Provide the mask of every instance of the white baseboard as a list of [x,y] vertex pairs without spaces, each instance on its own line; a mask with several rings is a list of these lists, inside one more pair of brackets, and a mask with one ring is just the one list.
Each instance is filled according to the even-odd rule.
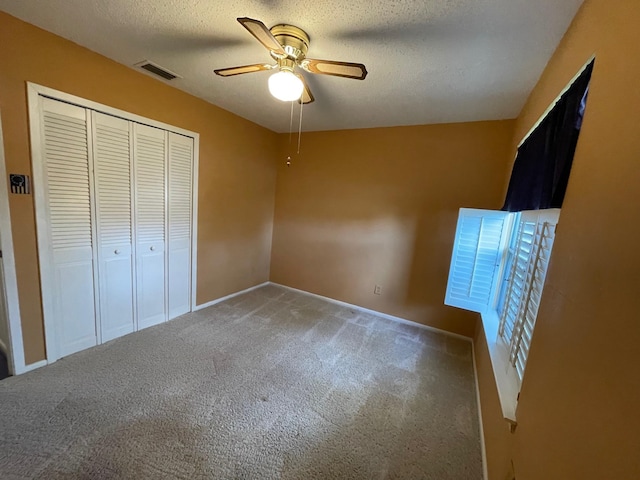
[[287,289],[293,291],[311,296],[339,305],[357,310],[362,312],[376,315],[397,322],[417,327],[426,330],[464,340],[472,343],[472,338],[419,323],[388,314],[345,302],[291,287],[273,282],[266,282],[269,284]]
[[268,285],[271,282],[264,282],[264,283],[257,285],[235,293],[211,301],[204,304],[198,305],[193,308],[193,312],[198,311],[209,307],[225,301],[234,297],[241,295]]
[[478,374],[475,352],[475,342],[472,342],[472,356],[475,381],[475,385],[477,404],[479,423],[479,428],[481,448],[483,475],[484,480],[488,480],[488,470],[486,448],[485,438],[484,433],[482,413]]
[[16,370],[15,375],[18,375],[26,373],[37,369],[48,365],[48,361],[47,360],[43,360],[41,361],[27,365],[21,368],[16,367]]

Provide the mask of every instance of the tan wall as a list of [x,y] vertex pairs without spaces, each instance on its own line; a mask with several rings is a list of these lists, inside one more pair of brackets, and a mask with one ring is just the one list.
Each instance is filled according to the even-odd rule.
[[[500,205],[513,122],[492,122],[306,133],[302,135],[301,155],[293,158],[292,167],[286,167],[289,135],[281,135],[282,152],[278,167],[271,279],[276,282],[472,337],[475,326],[475,314],[446,307],[443,303],[458,210],[461,206],[497,209]],[[382,295],[374,295],[374,284],[382,286]]]
[[485,346],[481,340],[477,341],[477,356],[491,480],[504,480],[508,466],[506,458],[511,448],[517,480],[590,479],[640,479],[640,416],[637,411],[640,400],[639,348],[640,342],[640,250],[637,245],[640,234],[640,204],[638,190],[640,183],[640,45],[636,29],[640,22],[640,3],[636,0],[586,0],[518,118],[513,141],[517,143],[592,54],[597,54],[587,110],[564,204],[517,412],[518,427],[514,435],[508,434],[501,424]]
[[[26,80],[130,112],[200,133],[199,204],[198,233],[198,277],[197,300],[202,303],[268,280],[270,258],[275,180],[274,153],[277,149],[277,135],[250,122],[63,39],[0,12],[0,108],[3,120],[7,171],[13,173],[30,173],[30,160],[26,95]],[[36,247],[33,196],[10,195],[10,200],[26,361],[31,364],[45,357]]]

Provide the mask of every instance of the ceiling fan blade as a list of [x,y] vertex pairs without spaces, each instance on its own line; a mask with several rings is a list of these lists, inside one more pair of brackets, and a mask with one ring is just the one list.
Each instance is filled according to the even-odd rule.
[[246,17],[241,17],[236,20],[244,27],[266,48],[275,54],[282,57],[286,57],[287,55],[283,47],[264,24],[260,21]]
[[296,74],[297,77],[303,82],[304,88],[303,92],[300,99],[299,98],[298,103],[307,104],[314,102],[315,99],[306,81],[302,75],[300,74]]
[[267,70],[274,69],[278,65],[262,64],[254,64],[252,65],[241,66],[228,68],[214,70],[214,73],[220,76],[225,77]]
[[368,74],[365,65],[357,63],[343,62],[323,60],[305,59],[299,64],[303,69],[311,73],[318,74],[323,74],[355,79],[364,80]]

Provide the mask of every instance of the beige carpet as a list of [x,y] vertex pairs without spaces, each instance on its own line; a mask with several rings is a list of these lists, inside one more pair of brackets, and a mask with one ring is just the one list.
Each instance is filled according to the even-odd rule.
[[204,310],[63,359],[50,366],[0,382],[0,478],[141,479],[147,478],[286,479],[482,479],[481,452],[471,348],[468,342],[342,307],[314,297],[269,285]]

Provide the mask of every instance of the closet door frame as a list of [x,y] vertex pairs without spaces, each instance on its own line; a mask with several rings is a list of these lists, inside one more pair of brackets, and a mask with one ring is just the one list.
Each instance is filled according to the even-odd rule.
[[2,129],[2,115],[0,111],[0,227],[3,231],[0,246],[0,250],[2,250],[4,274],[4,282],[6,297],[7,323],[10,344],[6,346],[8,350],[8,358],[10,373],[18,375],[29,370],[31,366],[25,364],[21,319],[18,291],[17,277],[16,273],[14,248],[11,224],[11,216],[9,202],[9,194],[6,181],[7,177],[4,149],[4,143]]
[[[32,187],[35,208],[36,228],[40,269],[40,280],[43,310],[46,353],[46,360],[33,365],[34,369],[56,361],[60,358],[56,348],[55,328],[51,303],[46,297],[45,288],[53,283],[52,273],[47,267],[51,258],[50,248],[41,248],[42,245],[48,245],[48,235],[45,228],[38,226],[47,224],[47,208],[43,156],[43,133],[41,123],[41,97],[49,98],[149,126],[158,128],[193,138],[194,145],[193,152],[191,232],[191,312],[196,308],[197,272],[197,241],[199,150],[199,134],[197,133],[147,118],[27,81],[27,97],[30,131],[33,182]],[[91,135],[91,115],[87,115],[88,119],[88,135]],[[96,305],[96,318],[99,318],[99,305]],[[22,338],[22,331],[14,332]],[[98,327],[98,344],[101,341]],[[19,337],[19,346],[24,342]],[[90,152],[90,166],[93,160]],[[98,247],[94,238],[94,248]],[[94,175],[90,175],[92,184]]]

